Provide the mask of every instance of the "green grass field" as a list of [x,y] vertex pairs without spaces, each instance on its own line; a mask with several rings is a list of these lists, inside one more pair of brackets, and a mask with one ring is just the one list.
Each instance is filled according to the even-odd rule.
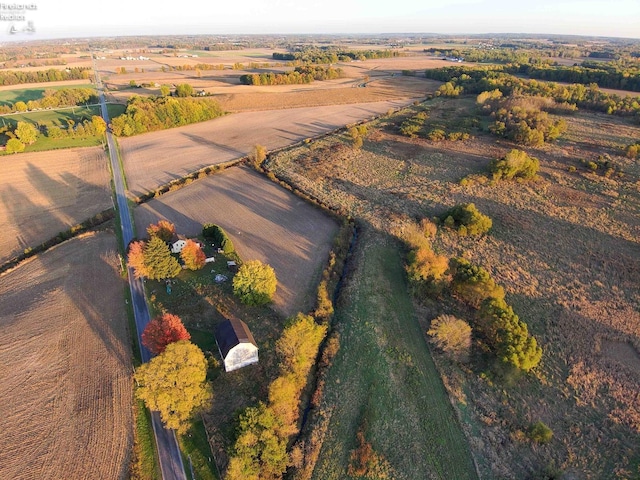
[[[27,122],[36,125],[66,125],[68,120],[73,120],[76,124],[90,118],[94,115],[100,115],[100,106],[92,106],[88,107],[78,106],[79,107],[25,113],[0,116],[0,128],[8,126],[12,129],[20,122]],[[103,144],[103,139],[96,136],[89,136],[81,138],[71,138],[51,139],[41,134],[34,144],[26,146],[25,152],[33,152],[68,148],[97,146]],[[110,104],[107,106],[110,117],[112,118],[124,112],[126,105]],[[0,144],[5,144],[8,139],[7,135],[0,135]],[[0,155],[7,155],[3,151]]]
[[347,472],[351,452],[356,446],[356,432],[364,425],[365,438],[388,463],[391,471],[386,478],[401,479],[478,479],[467,443],[424,339],[407,288],[403,266],[397,245],[382,234],[366,230],[361,236],[356,254],[356,263],[337,309],[337,323],[340,333],[340,349],[327,374],[323,408],[330,418],[327,432],[313,476],[316,480],[349,479]]
[[44,87],[30,88],[19,88],[10,90],[0,91],[0,105],[8,105],[13,104],[19,101],[27,102],[31,100],[38,100],[42,98],[46,89],[56,90],[74,88],[88,88],[95,89],[94,85],[87,83],[88,84],[72,85],[60,85]]

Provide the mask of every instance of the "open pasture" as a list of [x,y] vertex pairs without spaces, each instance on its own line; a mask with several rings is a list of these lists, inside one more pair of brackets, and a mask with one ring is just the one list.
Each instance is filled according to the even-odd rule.
[[327,260],[332,241],[337,229],[335,221],[319,210],[246,167],[233,167],[213,176],[198,180],[186,188],[162,196],[137,207],[134,211],[136,229],[139,237],[145,237],[147,226],[161,219],[166,219],[175,224],[177,232],[190,236],[200,235],[204,223],[214,223],[223,227],[232,240],[239,256],[245,261],[257,259],[273,266],[278,279],[278,287],[274,300],[275,307],[286,316],[310,309],[314,298],[313,291],[319,279],[323,264]]
[[121,277],[115,235],[104,232],[84,236],[68,241],[0,276],[0,407],[0,478],[17,480],[44,479],[127,479],[133,439],[131,406],[133,391],[130,343],[123,294],[125,284]]
[[[539,178],[533,182],[458,183],[465,176],[485,172],[490,161],[518,146],[482,133],[465,142],[433,142],[399,136],[385,119],[372,131],[358,152],[343,144],[345,137],[321,140],[312,149],[305,145],[276,155],[271,163],[277,174],[289,177],[297,187],[349,211],[385,231],[404,215],[432,218],[456,204],[471,202],[494,220],[490,234],[479,238],[462,237],[442,228],[434,243],[437,250],[453,257],[462,255],[488,269],[497,282],[505,287],[508,301],[544,349],[542,363],[534,374],[518,378],[499,378],[488,366],[478,365],[470,371],[459,368],[437,355],[447,386],[471,437],[471,446],[485,478],[521,478],[541,474],[549,465],[577,478],[635,478],[640,464],[640,402],[637,394],[640,335],[640,298],[637,286],[640,281],[640,172],[636,163],[622,156],[622,145],[640,136],[640,128],[623,119],[599,114],[579,112],[566,118],[569,130],[556,144],[524,149],[541,160]],[[548,446],[533,445],[524,435],[531,424],[541,420],[553,430],[554,438]],[[456,111],[455,103],[460,101],[431,102],[429,121],[456,120],[444,114]],[[601,168],[594,172],[583,166],[581,159],[597,161],[599,155],[609,155],[616,172],[606,177]],[[443,307],[433,303],[422,315],[423,331]],[[462,309],[453,313],[471,319],[469,312]],[[462,119],[467,115],[462,107],[456,114]]]
[[394,100],[382,102],[315,107],[239,113],[192,125],[120,139],[126,176],[130,193],[136,196],[149,192],[160,186],[206,166],[225,162],[248,155],[256,144],[264,145],[269,150],[282,147],[341,127],[347,124],[370,118],[407,104],[408,100]]
[[380,457],[388,475],[375,478],[460,480],[478,478],[466,440],[424,339],[407,288],[402,260],[396,246],[389,238],[366,229],[359,238],[348,282],[342,291],[334,323],[340,335],[341,346],[324,380],[325,396],[321,408],[328,423],[319,458],[312,478],[319,480],[335,480],[363,478],[347,474],[351,453],[356,447],[356,434],[360,429]]
[[110,179],[106,155],[100,147],[32,153],[24,153],[3,157],[3,171],[0,180],[0,201],[2,205],[0,212],[0,265],[24,250],[39,244],[77,224],[112,206],[109,184]]

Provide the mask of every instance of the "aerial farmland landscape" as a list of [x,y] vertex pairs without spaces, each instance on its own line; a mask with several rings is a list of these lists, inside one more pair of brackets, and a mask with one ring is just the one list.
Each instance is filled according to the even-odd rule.
[[640,30],[640,3],[622,0],[617,4],[542,0],[536,5],[459,0],[430,5],[411,0],[393,6],[375,2],[275,4],[201,5],[166,10],[118,1],[92,16],[70,0],[58,4],[0,4],[0,400],[0,479],[267,480],[640,480]]

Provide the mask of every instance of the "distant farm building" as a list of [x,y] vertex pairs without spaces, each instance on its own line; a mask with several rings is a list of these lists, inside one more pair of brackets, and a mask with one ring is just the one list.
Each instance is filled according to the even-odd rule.
[[258,348],[253,336],[246,324],[240,320],[235,319],[233,320],[226,320],[216,327],[215,335],[220,354],[224,363],[225,371],[229,372],[258,362]]

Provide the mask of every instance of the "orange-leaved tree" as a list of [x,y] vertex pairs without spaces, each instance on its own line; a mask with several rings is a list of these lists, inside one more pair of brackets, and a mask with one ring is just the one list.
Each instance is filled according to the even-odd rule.
[[129,250],[127,258],[128,265],[134,269],[134,273],[137,278],[145,277],[149,276],[149,272],[147,267],[145,264],[144,250],[147,242],[141,241],[135,241],[130,244]]
[[163,352],[168,344],[182,340],[190,340],[190,335],[184,326],[180,318],[176,315],[165,313],[150,321],[145,328],[142,334],[142,344],[154,354],[159,354]]
[[155,224],[151,224],[147,229],[148,235],[152,237],[155,236],[166,242],[169,242],[175,234],[175,225],[170,222],[166,220],[160,220]]
[[203,250],[200,245],[196,242],[192,240],[187,240],[187,241],[181,252],[181,257],[186,267],[191,270],[198,270],[204,267],[206,260],[206,256]]

